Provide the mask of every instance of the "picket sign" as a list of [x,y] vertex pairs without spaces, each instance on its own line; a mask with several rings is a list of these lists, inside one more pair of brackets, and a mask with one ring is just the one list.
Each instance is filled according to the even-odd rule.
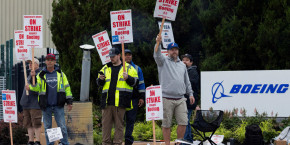
[[2,96],[3,114],[4,122],[8,122],[9,124],[10,135],[11,145],[13,145],[12,122],[15,123],[17,123],[17,110],[16,95],[15,90],[2,90]]
[[[26,67],[25,64],[25,60],[31,60],[30,51],[30,49],[26,47],[25,49],[24,44],[24,31],[22,30],[15,30],[14,32],[15,48],[16,56],[17,60],[22,60],[23,64],[24,75],[25,81],[25,87],[28,83],[27,82]],[[29,95],[29,91],[27,89],[26,91],[26,95]]]
[[[34,48],[42,48],[43,46],[43,34],[42,36],[43,30],[42,22],[43,20],[43,16],[41,15],[25,15],[23,16],[24,20],[24,47],[27,48],[32,48],[32,71],[36,71],[34,69]],[[32,77],[32,84],[35,85],[35,77]]]
[[146,88],[146,121],[148,121],[152,120],[153,130],[153,141],[154,145],[156,144],[155,123],[155,120],[162,120],[163,118],[163,110],[162,97],[162,93],[161,86],[159,85],[155,86],[151,85],[151,86]]
[[50,142],[52,142],[62,139],[63,137],[60,127],[55,127],[57,128],[46,129],[49,141]]
[[98,52],[103,65],[111,61],[109,56],[109,52],[112,47],[108,34],[106,30],[103,31],[92,36],[93,39],[97,50]]
[[125,61],[124,47],[124,43],[132,43],[133,41],[132,21],[132,14],[131,9],[127,10],[113,11],[110,12],[111,22],[112,41],[112,44],[120,44],[121,42],[122,48],[122,54],[123,68],[123,72],[126,72]]
[[[175,21],[177,11],[179,3],[179,0],[173,0],[169,1],[165,0],[157,0],[156,3],[154,14],[154,17],[157,17],[162,18],[162,22],[160,30],[158,35],[159,35],[160,37],[163,30],[163,26],[166,18],[167,19],[173,21]],[[159,46],[159,42],[157,40],[157,43],[155,47],[155,52],[157,52]]]

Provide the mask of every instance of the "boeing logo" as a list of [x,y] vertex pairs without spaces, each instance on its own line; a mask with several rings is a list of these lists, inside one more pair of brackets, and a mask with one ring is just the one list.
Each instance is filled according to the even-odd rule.
[[[234,84],[231,89],[229,93],[230,94],[269,94],[267,93],[274,94],[274,93],[281,94],[286,93],[289,87],[289,84],[243,84]],[[220,99],[224,97],[232,97],[232,96],[224,94],[224,89],[223,84],[222,86],[223,81],[221,82],[216,82],[212,87],[212,93],[213,99],[212,97],[212,102],[215,103]]]
[[[224,88],[222,84],[223,80],[222,82],[216,82],[212,87],[212,96],[213,94],[212,102],[215,103],[217,102],[217,100],[222,98],[223,97],[232,97],[228,95],[225,95],[224,92]],[[220,96],[217,96],[217,92],[218,94]]]

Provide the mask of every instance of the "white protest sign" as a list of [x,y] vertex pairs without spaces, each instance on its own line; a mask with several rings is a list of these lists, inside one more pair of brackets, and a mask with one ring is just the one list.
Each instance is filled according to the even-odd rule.
[[[174,43],[174,38],[172,28],[171,22],[164,22],[162,33],[161,36],[162,34],[162,43],[164,48],[167,48],[168,44],[172,43],[173,41]],[[160,29],[162,22],[159,21],[158,23],[159,27],[159,29]]]
[[175,21],[177,11],[179,3],[179,0],[157,0],[156,3],[154,14],[154,17],[164,18],[172,21]]
[[111,44],[107,31],[106,30],[99,33],[92,36],[93,39],[97,50],[101,59],[103,65],[111,61],[109,55],[109,51],[112,47]]
[[168,51],[165,49],[161,49],[161,51],[162,55],[167,56],[168,56]]
[[[212,141],[217,144],[223,143],[222,142],[224,138],[224,135],[213,135],[212,137]],[[210,145],[210,143],[207,144]]]
[[110,12],[111,22],[112,41],[112,44],[121,44],[123,40],[123,43],[132,43],[133,41],[132,21],[132,16],[130,8],[129,10],[112,11]]
[[161,86],[159,85],[157,86],[151,86],[146,88],[146,121],[155,120],[162,120],[163,118],[163,108],[162,97],[162,93]]
[[52,142],[62,139],[63,137],[60,127],[56,127],[58,128],[53,128],[45,130],[47,131],[48,138],[50,143],[51,142]]
[[29,60],[31,59],[31,55],[30,48],[24,47],[24,31],[22,30],[16,30],[14,31],[15,47],[16,57],[18,61],[23,60]]
[[16,95],[15,90],[2,90],[2,100],[3,110],[3,114],[4,122],[18,123],[17,122],[17,110]]
[[23,16],[24,20],[24,47],[27,48],[43,48],[43,29],[42,25],[43,17],[42,15],[25,15]]

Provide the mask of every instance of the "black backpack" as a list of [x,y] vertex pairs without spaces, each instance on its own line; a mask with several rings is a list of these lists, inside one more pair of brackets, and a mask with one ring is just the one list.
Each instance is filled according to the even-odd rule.
[[246,126],[246,130],[245,137],[244,145],[264,145],[263,135],[260,127],[258,126],[260,125],[254,124]]

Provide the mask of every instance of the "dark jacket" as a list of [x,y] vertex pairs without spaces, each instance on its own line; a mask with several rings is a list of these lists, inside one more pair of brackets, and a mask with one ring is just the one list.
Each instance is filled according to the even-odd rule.
[[199,100],[199,95],[198,97],[200,85],[199,82],[199,75],[197,70],[197,66],[193,65],[195,66],[191,66],[187,68],[188,73],[192,88],[193,92],[194,92],[193,94],[195,99],[195,103],[192,105],[190,104],[190,100],[188,95],[185,95],[185,96],[187,99],[187,108],[190,109],[195,109]]

